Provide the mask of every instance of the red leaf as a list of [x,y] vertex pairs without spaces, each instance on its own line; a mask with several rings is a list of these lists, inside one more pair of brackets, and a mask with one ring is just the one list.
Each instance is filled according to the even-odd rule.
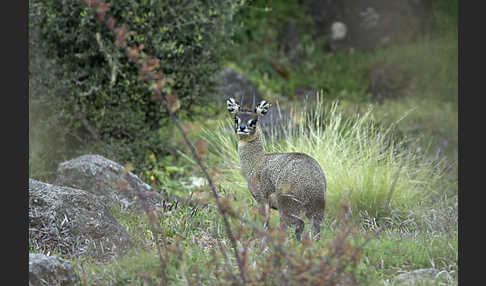
[[107,24],[110,29],[114,29],[115,25],[115,21],[116,22],[114,18],[114,17],[111,16],[108,20]]
[[198,153],[202,155],[203,154],[205,154],[208,150],[208,143],[206,141],[198,139],[196,139],[195,142],[196,148]]
[[97,5],[98,1],[99,0],[84,0],[84,1],[88,6],[92,7]]
[[168,103],[168,107],[171,112],[175,112],[176,110],[180,108],[180,103],[178,99],[176,94],[173,94],[166,96],[166,99]]
[[98,6],[97,8],[97,12],[100,13],[102,13],[104,15],[109,8],[110,8],[112,4],[110,3],[101,2]]
[[99,13],[98,12],[97,17],[100,22],[104,22],[105,21],[104,17],[104,13]]
[[161,97],[160,96],[160,92],[156,91],[152,94],[154,100],[159,101],[160,101]]

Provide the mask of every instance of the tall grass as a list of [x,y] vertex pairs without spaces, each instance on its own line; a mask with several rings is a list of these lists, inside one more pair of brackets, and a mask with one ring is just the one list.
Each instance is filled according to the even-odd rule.
[[[351,117],[345,117],[338,102],[325,105],[317,94],[317,101],[312,107],[299,112],[291,110],[293,120],[281,129],[287,138],[278,142],[273,136],[266,140],[266,152],[303,152],[315,158],[324,170],[328,184],[326,209],[327,217],[337,217],[341,200],[351,204],[351,214],[356,215],[365,214],[378,220],[388,217],[393,213],[407,213],[439,191],[441,182],[443,165],[442,161],[425,158],[423,151],[407,147],[412,143],[410,139],[393,136],[393,125],[387,128],[375,122],[371,116],[371,109],[362,114],[357,114]],[[214,130],[205,130],[204,137],[210,144],[211,157],[219,163],[218,176],[217,180],[223,188],[231,190],[242,199],[252,201],[243,178],[239,173],[239,162],[236,137],[231,130],[231,119],[223,122]]]

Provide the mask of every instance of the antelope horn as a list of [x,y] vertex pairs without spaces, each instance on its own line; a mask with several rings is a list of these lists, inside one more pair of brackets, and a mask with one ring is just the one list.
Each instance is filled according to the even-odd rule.
[[253,92],[253,101],[251,111],[254,112],[255,112],[255,106],[256,102],[255,104],[256,97],[255,96],[255,92]]
[[243,102],[244,98],[244,94],[242,94],[240,102],[240,105],[243,110],[244,107],[244,103]]

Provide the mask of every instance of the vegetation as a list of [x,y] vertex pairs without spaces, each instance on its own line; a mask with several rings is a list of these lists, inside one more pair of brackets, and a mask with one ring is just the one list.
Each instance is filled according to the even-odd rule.
[[[100,265],[81,258],[71,260],[84,285],[150,285],[167,283],[171,285],[227,285],[232,284],[285,285],[396,285],[398,275],[428,268],[434,275],[420,278],[419,285],[457,285],[458,226],[457,215],[457,78],[457,0],[431,0],[432,17],[425,33],[415,42],[385,47],[369,52],[330,52],[322,49],[327,39],[315,39],[311,21],[295,1],[254,1],[250,4],[210,1],[186,1],[196,9],[187,9],[177,1],[161,2],[154,6],[150,1],[114,3],[108,12],[137,33],[126,40],[131,44],[144,45],[146,54],[158,57],[168,82],[167,95],[176,94],[181,104],[176,113],[217,186],[219,200],[212,199],[208,185],[188,187],[190,181],[203,176],[188,147],[183,147],[183,135],[175,133],[162,104],[153,100],[149,84],[140,82],[137,69],[115,44],[116,36],[94,18],[99,15],[83,3],[33,0],[31,17],[40,20],[36,23],[57,54],[39,53],[47,47],[32,40],[31,75],[31,137],[44,144],[30,144],[29,176],[48,180],[58,162],[85,152],[116,153],[121,163],[135,162],[135,172],[155,188],[194,201],[195,205],[169,203],[162,209],[144,214],[125,213],[116,208],[112,210],[115,217],[129,231],[135,246],[133,251],[110,263]],[[270,152],[304,152],[317,159],[329,180],[322,241],[297,243],[291,233],[278,229],[278,215],[273,211],[269,231],[264,231],[256,206],[240,173],[234,133],[228,132],[229,115],[206,103],[220,99],[209,96],[214,86],[213,77],[223,63],[249,77],[269,101],[289,110],[292,120],[283,128],[287,139],[268,138],[265,149]],[[379,102],[373,96],[366,74],[378,65],[392,66],[387,82],[393,95]],[[297,62],[277,44],[280,32],[290,20],[298,22],[301,35],[297,49],[301,56]],[[88,130],[81,119],[71,117],[81,105],[86,106],[84,116],[96,132]],[[231,250],[232,242],[224,223],[226,217],[229,221],[238,256]],[[193,28],[192,21],[209,20],[200,30]],[[310,90],[310,102],[303,101],[302,89]],[[85,138],[97,135],[103,144]],[[215,11],[213,17],[206,18],[204,11]],[[54,75],[62,72],[65,76],[59,82]],[[44,65],[51,73],[38,73]],[[119,134],[132,134],[132,141]],[[110,85],[113,74],[117,76],[114,85]],[[87,92],[93,87],[99,88],[96,93]],[[80,83],[79,76],[90,75]],[[304,237],[310,236],[307,228]]]
[[[410,211],[420,202],[432,197],[442,187],[444,162],[440,160],[424,159],[422,152],[404,147],[408,145],[408,139],[404,138],[400,141],[392,141],[389,136],[394,130],[390,128],[386,130],[376,125],[371,119],[371,110],[351,118],[344,118],[337,103],[325,109],[319,98],[313,110],[298,115],[284,127],[287,138],[279,142],[271,141],[266,148],[267,152],[303,152],[316,159],[325,171],[329,192],[327,196],[327,207],[326,214],[330,217],[336,217],[339,211],[339,202],[344,198],[351,201],[353,216],[365,213],[378,220],[390,216],[393,210]],[[231,129],[232,120],[225,120],[218,129],[206,133],[205,137],[210,143],[215,161],[219,161],[223,168],[219,179],[224,189],[231,189],[241,194],[242,198],[251,203],[252,199],[247,190],[246,182],[239,172],[239,161],[236,145],[236,139],[225,130]],[[234,188],[236,181],[239,188]]]
[[[30,22],[40,49],[44,51],[42,55],[54,61],[58,66],[54,78],[63,78],[66,87],[56,96],[64,101],[74,117],[69,127],[72,131],[81,128],[77,135],[82,138],[88,134],[109,146],[110,152],[104,151],[124,163],[131,162],[138,171],[144,164],[148,150],[160,157],[174,150],[162,136],[160,128],[168,125],[168,117],[160,105],[153,100],[151,90],[140,80],[136,66],[116,47],[115,37],[101,22],[96,20],[96,12],[81,1],[30,0]],[[215,82],[214,74],[220,69],[222,59],[218,55],[226,48],[235,29],[230,19],[241,5],[238,1],[187,1],[183,3],[176,1],[128,1],[116,1],[110,8],[111,15],[131,29],[131,34],[125,35],[128,46],[137,45],[148,54],[158,58],[163,67],[161,71],[167,80],[167,89],[177,95],[180,105],[179,116],[184,117],[197,113],[201,106],[211,105],[214,101],[206,95],[214,92]],[[41,96],[34,90],[30,97],[37,98]]]

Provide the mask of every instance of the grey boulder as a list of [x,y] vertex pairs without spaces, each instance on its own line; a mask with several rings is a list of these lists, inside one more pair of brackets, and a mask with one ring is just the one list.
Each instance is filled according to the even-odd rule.
[[29,285],[36,286],[42,286],[55,285],[70,286],[79,285],[79,278],[73,268],[73,267],[69,261],[53,256],[48,256],[41,254],[31,254],[29,256]]
[[109,259],[124,253],[132,246],[129,235],[125,228],[117,222],[108,208],[98,197],[86,191],[67,187],[57,186],[29,179],[29,247],[37,252],[48,253],[60,253],[67,257],[87,256],[100,261]]
[[[84,190],[100,197],[109,206],[115,205],[120,207],[122,211],[127,210],[139,212],[143,212],[145,208],[153,208],[160,207],[164,201],[158,193],[153,192],[152,187],[145,183],[137,176],[130,172],[123,166],[118,163],[99,155],[87,154],[59,164],[54,183],[56,185],[70,187]],[[145,200],[140,200],[141,196]]]

